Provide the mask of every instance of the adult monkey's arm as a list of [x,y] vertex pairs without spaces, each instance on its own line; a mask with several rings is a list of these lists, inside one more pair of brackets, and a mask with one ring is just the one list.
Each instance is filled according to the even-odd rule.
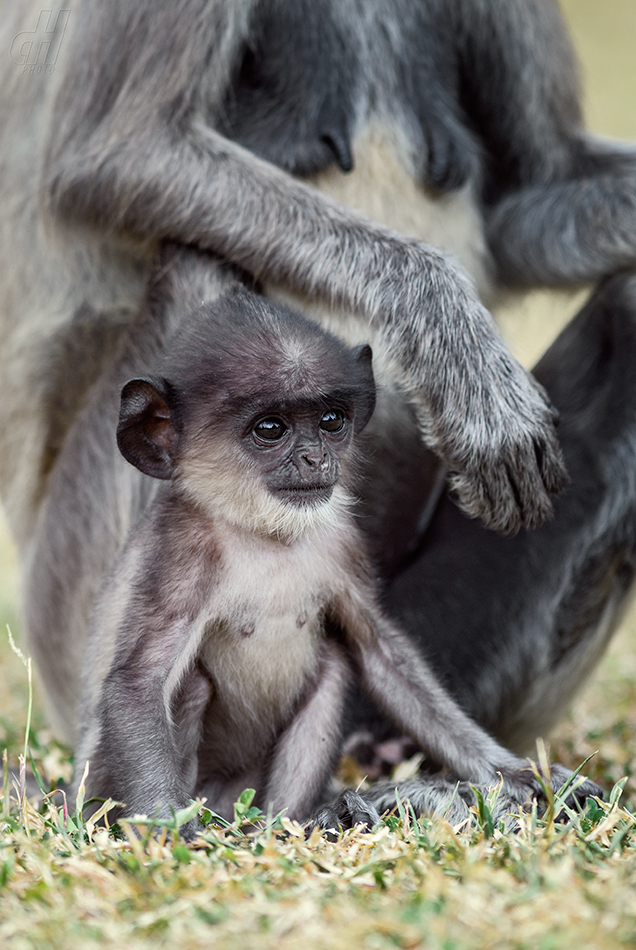
[[420,404],[425,439],[448,465],[463,508],[498,529],[508,531],[541,523],[552,509],[549,495],[564,485],[565,473],[550,410],[539,387],[508,352],[465,275],[439,251],[376,226],[334,204],[300,182],[215,132],[209,122],[227,85],[235,49],[246,33],[250,3],[234,4],[224,0],[183,0],[179,3],[85,0],[77,16],[65,80],[61,87],[46,170],[46,186],[53,213],[66,220],[120,232],[152,242],[167,238],[213,250],[256,274],[337,303],[364,315],[381,333],[391,357]]

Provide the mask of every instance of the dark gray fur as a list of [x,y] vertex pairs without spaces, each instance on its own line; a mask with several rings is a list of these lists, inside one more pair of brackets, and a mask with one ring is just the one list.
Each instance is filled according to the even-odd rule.
[[602,654],[625,610],[636,568],[636,276],[621,273],[605,281],[587,305],[558,338],[534,370],[561,414],[559,433],[572,482],[557,500],[554,520],[534,531],[504,539],[466,519],[446,496],[441,501],[417,552],[390,583],[384,606],[426,651],[434,668],[465,709],[514,750],[531,750],[536,736],[549,734]]
[[[632,464],[632,390],[617,383],[626,405],[618,423],[601,398],[588,413],[585,394],[602,390],[606,373],[621,364],[621,319],[631,324],[635,305],[629,278],[615,278],[591,307],[600,322],[612,316],[609,353],[583,380],[575,369],[598,337],[580,320],[555,351],[555,365],[542,381],[559,395],[559,364],[572,385],[563,403],[589,450],[572,452],[563,433],[573,482],[549,527],[511,539],[494,538],[443,501],[432,535],[422,538],[436,463],[418,439],[418,427],[448,466],[464,509],[502,530],[537,524],[551,511],[550,493],[563,484],[563,469],[544,395],[507,353],[466,276],[443,253],[370,223],[293,177],[335,163],[346,168],[367,125],[384,124],[412,177],[431,198],[464,189],[474,203],[476,232],[488,236],[486,263],[498,284],[571,284],[635,265],[634,150],[593,141],[581,127],[575,65],[556,7],[550,0],[305,0],[178,0],[174,2],[76,2],[53,72],[23,71],[8,55],[0,60],[0,184],[4,211],[0,220],[2,399],[0,487],[27,576],[26,638],[39,669],[47,707],[57,732],[77,742],[80,662],[97,590],[156,488],[119,458],[113,436],[118,387],[153,364],[166,336],[170,308],[141,309],[157,244],[166,238],[206,248],[270,286],[277,283],[357,315],[389,369],[380,381],[387,394],[368,440],[364,510],[373,552],[391,579],[387,604],[417,643],[435,630],[432,658],[466,709],[521,747],[545,725],[547,708],[556,715],[561,680],[548,676],[551,656],[566,658],[568,697],[595,660],[612,625],[597,619],[618,609],[630,570],[619,570],[616,588],[597,581],[619,543],[621,564],[631,564],[634,484],[612,467],[615,456]],[[38,22],[38,4],[4,0],[2,48]],[[422,584],[443,545],[449,566],[432,599]],[[208,280],[218,293],[236,278],[221,262],[210,263]],[[591,575],[598,596],[588,624],[580,621]],[[187,280],[173,291],[184,310],[198,302]],[[568,582],[547,601],[544,592],[562,575]]]

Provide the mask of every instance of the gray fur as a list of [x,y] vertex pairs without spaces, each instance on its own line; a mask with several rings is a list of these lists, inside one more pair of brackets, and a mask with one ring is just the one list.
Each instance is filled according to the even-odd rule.
[[535,370],[561,414],[560,437],[573,482],[556,503],[555,519],[535,532],[504,539],[486,532],[460,514],[447,497],[441,500],[418,552],[391,581],[385,601],[390,613],[427,652],[432,666],[461,705],[503,743],[520,752],[532,753],[536,736],[548,734],[600,658],[628,605],[636,568],[636,276],[624,272],[605,281],[582,311],[557,339]]
[[[460,195],[470,210],[469,258],[482,287],[489,283],[574,283],[635,264],[634,153],[590,140],[581,128],[575,67],[556,7],[550,0],[398,0],[324,0],[298,5],[280,0],[181,0],[175,3],[75,2],[52,68],[25,70],[7,55],[0,64],[0,176],[4,213],[0,219],[2,399],[0,487],[27,576],[26,637],[38,666],[51,719],[61,736],[77,741],[81,665],[88,622],[102,580],[153,497],[156,487],[119,458],[114,440],[117,392],[128,376],[146,372],[166,339],[169,308],[142,308],[154,250],[166,238],[198,245],[247,270],[270,290],[291,289],[309,305],[332,306],[328,319],[343,335],[372,336],[383,378],[373,446],[379,444],[377,464],[366,457],[368,534],[387,574],[424,561],[418,530],[431,514],[425,503],[435,464],[417,440],[417,427],[447,464],[465,510],[504,530],[536,524],[551,512],[550,494],[563,484],[563,468],[543,393],[506,352],[468,279],[445,254],[360,217],[289,174],[329,173],[328,162],[356,166],[367,131],[380,126],[403,173],[422,199],[443,208]],[[540,662],[526,672],[540,642],[562,639],[562,628],[547,623],[495,625],[507,648],[488,646],[478,685],[463,681],[459,691],[465,706],[503,735],[519,710],[516,698],[548,681]],[[419,576],[409,590],[409,572],[391,610],[406,615],[412,638],[428,638]],[[8,0],[3,5],[2,44],[9,51],[16,34],[36,28],[39,6]],[[188,275],[174,291],[186,308],[208,280],[220,291],[238,279],[225,263],[210,259],[207,277]],[[587,524],[585,503],[577,514],[586,552],[602,561],[614,538]],[[565,564],[577,561],[573,520],[554,523]],[[394,434],[384,420],[399,419],[398,458],[412,461],[411,489],[392,465]],[[619,491],[611,473],[605,481],[608,509],[629,509],[630,487]],[[538,601],[544,588],[532,567],[520,586]],[[574,571],[565,628],[584,593]],[[131,582],[123,573],[111,620],[115,624]],[[492,557],[497,579],[510,558],[504,553]],[[497,582],[491,576],[485,597],[498,601]],[[111,656],[96,648],[95,662],[107,669]],[[456,653],[444,675],[458,675]],[[377,186],[392,200],[387,176]],[[484,533],[469,542],[479,553]],[[443,597],[448,617],[454,594]],[[518,548],[533,548],[523,533]],[[463,615],[452,632],[461,637]],[[539,726],[526,721],[526,736]]]
[[[285,283],[307,296],[317,295],[361,314],[376,328],[405,385],[417,400],[426,441],[454,472],[455,488],[467,509],[504,531],[543,521],[551,509],[549,494],[561,488],[565,478],[549,410],[537,387],[506,350],[468,279],[439,251],[370,224],[321,198],[317,193],[218,134],[213,128],[219,105],[214,96],[226,86],[213,77],[229,73],[249,28],[249,4],[225,6],[217,1],[152,5],[152,17],[122,1],[107,8],[83,3],[76,15],[71,42],[73,79],[64,83],[57,98],[49,144],[45,155],[43,187],[53,219],[124,234],[146,244],[163,235],[220,253],[259,277]],[[101,46],[101,57],[93,55],[96,36],[125,36],[128,47],[153,50],[152,56],[127,56],[119,41]],[[161,81],[167,62],[170,66],[170,87]],[[200,77],[208,65],[209,83],[199,89]],[[210,24],[206,31],[195,27],[198,17]],[[503,466],[510,475],[502,479],[498,474]]]
[[[202,789],[213,795],[208,804],[216,813],[227,807],[230,789],[254,774],[260,807],[287,808],[289,816],[308,820],[338,756],[346,695],[354,670],[373,699],[430,756],[462,777],[488,786],[502,777],[506,797],[523,802],[534,784],[526,764],[495,742],[450,699],[421,655],[379,610],[362,537],[347,506],[335,506],[339,483],[348,484],[353,450],[346,430],[360,431],[367,422],[374,388],[365,352],[352,354],[302,318],[236,291],[181,317],[156,366],[132,399],[130,383],[123,387],[120,414],[120,449],[139,469],[167,481],[129,535],[127,544],[102,590],[90,633],[76,770],[78,780],[88,759],[92,763],[86,794],[124,802],[128,814],[183,807]],[[271,442],[253,452],[250,419],[264,416],[285,419],[290,439],[301,438],[292,466]],[[346,412],[341,434],[321,435],[322,466],[304,419],[334,405]],[[325,500],[284,501],[289,511],[284,518],[263,497],[300,488],[322,491],[326,482],[334,492]],[[204,256],[185,253],[180,259],[191,274],[193,257],[204,270],[210,266]],[[179,286],[179,258],[162,282],[171,301],[171,272]],[[237,508],[224,483],[239,485],[245,501]],[[290,528],[308,505],[313,513]],[[162,378],[160,398],[149,380]],[[588,782],[581,794],[598,791]],[[157,463],[156,446],[166,459]]]

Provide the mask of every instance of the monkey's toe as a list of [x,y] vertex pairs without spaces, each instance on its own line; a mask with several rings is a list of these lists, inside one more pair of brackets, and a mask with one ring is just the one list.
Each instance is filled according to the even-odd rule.
[[319,810],[311,820],[307,828],[308,835],[316,827],[322,828],[325,835],[329,840],[335,840],[342,829],[346,830],[358,826],[370,828],[379,822],[380,816],[376,807],[357,792],[351,789],[345,789],[335,800]]
[[195,818],[187,822],[179,828],[179,836],[187,843],[192,842],[202,830],[202,827],[197,818]]
[[[568,782],[567,796],[564,800],[564,806],[571,808],[584,805],[588,797],[592,796],[604,799],[603,790],[595,783],[588,779],[581,780],[578,776],[572,782],[573,772],[560,764],[553,764],[550,770],[549,782],[555,795],[561,793],[564,787]],[[540,782],[529,768],[525,768],[504,780],[503,792],[505,796],[521,805],[527,805],[531,800],[545,801],[545,794],[544,783]]]
[[[578,775],[573,784],[573,787],[565,801],[565,805],[569,807],[574,807],[578,804],[584,805],[588,797],[592,796],[602,799],[605,797],[602,789],[594,782],[588,779],[585,779],[578,785],[579,780]],[[563,766],[557,764],[552,766],[551,771],[551,786],[557,794],[572,777],[572,772]]]

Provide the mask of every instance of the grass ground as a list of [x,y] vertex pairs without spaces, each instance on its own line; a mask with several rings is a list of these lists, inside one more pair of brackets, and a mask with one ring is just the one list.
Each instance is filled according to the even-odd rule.
[[[137,836],[124,825],[119,839],[73,820],[74,804],[35,810],[5,778],[0,804],[0,945],[17,950],[68,950],[103,947],[253,948],[257,949],[433,948],[441,950],[511,947],[532,950],[591,947],[607,950],[636,943],[636,613],[632,611],[589,685],[552,738],[552,756],[573,767],[595,751],[587,770],[610,794],[607,804],[590,803],[586,815],[570,814],[567,821],[555,825],[550,814],[524,816],[517,834],[494,828],[485,802],[472,829],[453,829],[444,822],[416,821],[402,808],[371,833],[349,832],[334,844],[315,834],[307,843],[294,826],[280,821],[249,823],[249,803],[238,804],[236,822],[226,829],[209,825],[197,848],[183,847],[175,830],[165,829],[160,836]],[[635,0],[566,0],[564,7],[586,66],[589,121],[598,132],[636,139],[634,40],[636,36]],[[0,742],[15,762],[23,746],[29,693],[25,668],[2,637],[5,622],[16,632],[17,573],[9,539],[0,526]],[[514,349],[530,365],[577,306],[577,299],[538,294],[502,315],[504,330]],[[36,702],[30,746],[35,761],[47,784],[69,776],[69,756],[53,742]]]

